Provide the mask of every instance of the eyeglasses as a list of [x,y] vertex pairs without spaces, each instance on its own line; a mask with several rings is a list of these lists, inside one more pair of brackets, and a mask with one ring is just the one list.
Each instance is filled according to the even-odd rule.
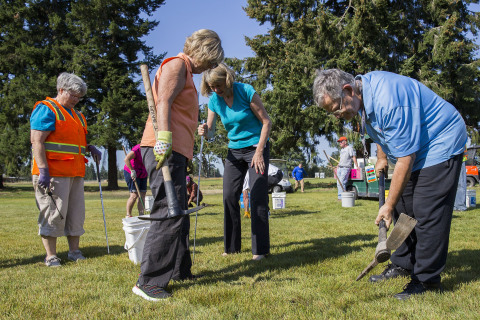
[[82,98],[84,97],[75,95],[69,91],[67,91],[69,94],[70,95],[73,97],[77,98],[79,100],[77,101],[81,101],[84,99]]

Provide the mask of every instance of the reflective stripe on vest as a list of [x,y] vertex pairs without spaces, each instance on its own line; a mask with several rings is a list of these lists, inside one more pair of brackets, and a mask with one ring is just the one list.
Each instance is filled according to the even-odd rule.
[[65,118],[62,112],[61,112],[59,107],[54,103],[48,100],[43,100],[42,103],[52,107],[53,108],[56,115],[56,119],[61,121],[65,121]]
[[81,154],[85,156],[85,152],[86,148],[85,147],[73,144],[69,144],[52,142],[44,142],[45,150],[47,152],[61,153],[74,154],[78,154],[80,149]]
[[82,125],[85,129],[86,125],[80,112],[76,111],[77,110],[74,110],[82,124]]

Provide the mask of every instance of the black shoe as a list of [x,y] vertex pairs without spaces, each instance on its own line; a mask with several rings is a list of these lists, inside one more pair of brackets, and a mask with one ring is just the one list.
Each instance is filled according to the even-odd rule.
[[143,298],[150,301],[158,301],[171,297],[171,294],[169,293],[163,288],[157,286],[149,285],[141,285],[137,283],[132,289],[133,292]]
[[399,277],[403,277],[410,276],[410,271],[407,270],[392,263],[393,264],[388,264],[384,271],[379,275],[373,275],[369,278],[369,282],[377,282],[394,278]]
[[406,285],[405,285],[403,289],[404,291],[393,296],[397,299],[400,300],[404,300],[408,299],[413,295],[426,293],[424,292],[428,291],[434,291],[443,292],[443,290],[442,286],[440,282],[436,283],[426,283],[420,282],[417,280],[412,280]]

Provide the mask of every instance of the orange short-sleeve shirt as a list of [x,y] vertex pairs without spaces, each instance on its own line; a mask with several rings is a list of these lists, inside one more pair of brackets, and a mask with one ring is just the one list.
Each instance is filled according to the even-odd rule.
[[[193,81],[193,76],[190,61],[184,53],[179,53],[176,57],[172,57],[165,59],[159,68],[156,73],[152,88],[155,104],[157,103],[157,97],[158,85],[162,70],[163,65],[174,59],[183,59],[186,66],[186,83],[184,88],[174,100],[171,107],[171,115],[170,127],[172,134],[172,149],[190,159],[193,159],[194,134],[198,125],[199,106],[198,101],[198,94]],[[143,135],[141,142],[141,146],[148,146],[153,147],[156,142],[152,121],[150,115],[147,120]]]

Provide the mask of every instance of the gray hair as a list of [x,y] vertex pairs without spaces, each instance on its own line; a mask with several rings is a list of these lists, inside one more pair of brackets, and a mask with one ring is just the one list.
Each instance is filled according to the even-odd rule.
[[61,89],[71,92],[72,92],[80,96],[84,96],[85,95],[87,90],[87,86],[85,82],[79,77],[76,75],[71,73],[63,72],[58,76],[57,81],[57,92]]
[[314,81],[313,88],[313,97],[315,102],[318,106],[323,107],[324,103],[324,96],[327,95],[333,100],[341,99],[342,94],[342,89],[345,84],[349,84],[355,89],[355,80],[354,76],[341,70],[337,69],[331,69],[323,70],[317,69],[316,73],[316,77]]

